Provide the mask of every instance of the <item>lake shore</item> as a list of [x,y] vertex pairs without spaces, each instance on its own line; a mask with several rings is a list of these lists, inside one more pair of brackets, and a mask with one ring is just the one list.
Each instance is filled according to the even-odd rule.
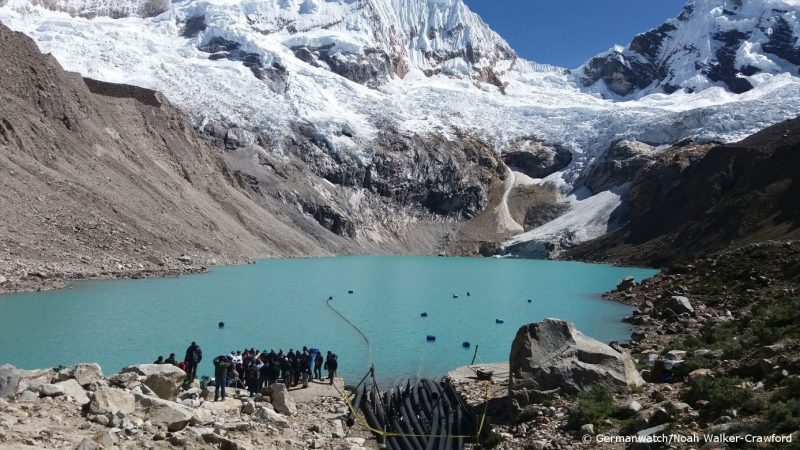
[[287,392],[283,384],[276,384],[263,395],[252,397],[244,390],[229,388],[226,401],[213,401],[214,393],[199,382],[184,383],[185,373],[174,366],[145,364],[125,368],[121,373],[105,376],[97,364],[81,364],[68,368],[25,371],[0,365],[0,450],[49,447],[87,449],[112,448],[142,448],[161,449],[185,447],[208,450],[221,448],[240,450],[263,448],[286,450],[301,448],[362,450],[378,448],[373,436],[356,423],[351,427],[345,426],[348,409],[340,391],[341,381],[333,385],[320,382],[312,382],[308,389],[291,389]]

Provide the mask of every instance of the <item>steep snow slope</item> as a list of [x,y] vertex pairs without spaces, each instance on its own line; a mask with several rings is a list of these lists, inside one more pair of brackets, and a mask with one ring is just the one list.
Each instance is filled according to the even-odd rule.
[[[299,155],[318,174],[336,184],[376,192],[370,173],[386,159],[385,148],[393,148],[391,136],[435,136],[451,143],[475,135],[500,152],[519,141],[541,140],[562,146],[573,153],[571,165],[551,176],[567,193],[581,169],[615,139],[632,139],[657,144],[673,143],[688,137],[733,141],[800,112],[800,82],[795,71],[753,74],[755,88],[739,96],[719,84],[695,93],[653,94],[634,101],[615,102],[603,99],[598,92],[584,93],[585,87],[564,70],[523,60],[459,0],[187,0],[175,2],[161,15],[131,14],[126,18],[96,17],[88,20],[76,0],[60,0],[45,7],[26,0],[6,0],[0,8],[0,21],[34,38],[44,52],[51,52],[66,68],[100,80],[133,84],[163,92],[190,115],[198,126],[230,147],[257,146],[262,155],[277,160]],[[562,220],[536,236],[556,236],[556,225],[570,228],[563,234],[582,241],[609,227],[592,226],[593,233],[575,232],[580,214],[571,215],[577,220]],[[112,6],[138,12],[147,2],[119,0]],[[413,174],[413,167],[387,167],[392,176]],[[575,201],[573,211],[589,204],[613,204],[611,196],[588,203]],[[298,141],[308,142],[316,153],[307,157]],[[607,208],[599,207],[596,223],[608,220]],[[445,177],[456,192],[460,181]],[[355,181],[348,174],[354,170],[363,175]],[[753,0],[764,5],[780,0]]]
[[800,0],[691,0],[677,18],[669,20],[659,27],[638,35],[624,48],[618,46],[593,58],[574,72],[576,79],[591,90],[613,98],[620,96],[640,97],[653,92],[670,93],[680,89],[690,92],[699,91],[714,86],[722,86],[733,92],[741,93],[761,84],[772,75],[782,73],[797,75],[800,64],[800,24],[799,20]]
[[[292,122],[309,122],[336,152],[353,152],[369,160],[369,142],[387,122],[414,133],[470,129],[500,149],[509,142],[528,135],[564,145],[578,155],[573,170],[582,167],[587,157],[604,150],[612,139],[623,137],[659,143],[672,142],[691,136],[707,139],[737,139],[794,114],[800,105],[797,78],[786,74],[765,78],[757,90],[742,97],[717,87],[695,95],[652,96],[637,102],[613,103],[585,94],[558,71],[523,62],[504,74],[505,96],[494,85],[481,82],[481,67],[495,67],[497,75],[516,61],[513,51],[458,0],[356,0],[348,1],[220,0],[175,2],[169,11],[154,18],[86,19],[34,6],[24,0],[10,0],[0,10],[0,21],[35,38],[44,52],[52,52],[67,68],[98,79],[135,84],[162,91],[201,123],[215,120],[230,126],[251,127],[279,135],[290,134]],[[357,60],[378,47],[393,57],[405,54],[408,71],[402,79],[396,72],[368,88],[370,79],[360,83],[343,76],[361,73],[373,64]],[[437,54],[460,55],[445,60]],[[317,49],[308,55],[297,48]],[[378,11],[378,19],[368,14],[367,10]],[[443,34],[461,37],[444,41]],[[425,71],[443,71],[426,77]],[[746,114],[756,108],[760,114]]]

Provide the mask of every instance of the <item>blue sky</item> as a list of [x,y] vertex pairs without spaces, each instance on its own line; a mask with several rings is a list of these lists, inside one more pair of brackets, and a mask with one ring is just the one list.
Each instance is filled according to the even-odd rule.
[[534,61],[573,68],[579,66],[592,56],[609,48],[615,44],[625,45],[637,34],[663,23],[665,19],[679,15],[686,0],[465,0],[471,9],[476,12],[497,32],[507,40],[520,56]]

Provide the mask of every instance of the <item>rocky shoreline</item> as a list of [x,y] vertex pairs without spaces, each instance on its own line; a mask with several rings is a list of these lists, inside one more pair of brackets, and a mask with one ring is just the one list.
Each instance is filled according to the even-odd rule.
[[122,448],[182,448],[234,450],[263,449],[283,450],[303,448],[360,450],[377,448],[374,438],[357,424],[350,428],[345,425],[349,411],[337,387],[322,383],[312,383],[308,389],[287,390],[283,384],[275,383],[262,395],[251,397],[245,390],[229,389],[226,401],[213,402],[213,393],[198,380],[186,383],[184,371],[170,365],[145,364],[126,367],[119,373],[105,377],[97,364],[79,364],[71,367],[26,371],[7,365],[0,366],[0,449],[39,448],[68,448],[82,450]]
[[609,344],[622,353],[630,354],[646,384],[639,387],[609,389],[595,385],[577,393],[547,392],[518,413],[511,403],[514,372],[505,362],[480,366],[497,374],[488,405],[485,400],[485,385],[463,369],[449,373],[454,385],[477,415],[487,411],[492,423],[484,436],[484,446],[503,449],[652,448],[657,444],[601,442],[603,436],[626,436],[641,439],[670,436],[686,442],[660,447],[713,449],[734,447],[755,448],[794,448],[800,440],[800,308],[800,244],[796,241],[768,241],[716,253],[689,263],[675,264],[640,284],[626,279],[617,289],[604,295],[606,299],[636,306],[634,313],[623,321],[635,325],[630,342]]

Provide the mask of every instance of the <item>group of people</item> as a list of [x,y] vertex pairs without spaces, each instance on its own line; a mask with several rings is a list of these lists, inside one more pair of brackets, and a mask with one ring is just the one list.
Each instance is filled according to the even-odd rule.
[[190,381],[195,380],[197,368],[202,359],[202,349],[193,341],[186,351],[184,360],[178,362],[174,353],[170,353],[168,358],[165,359],[161,354],[152,364],[170,364],[178,367],[185,371]]
[[[300,350],[290,349],[287,353],[282,350],[259,351],[253,347],[242,351],[232,351],[227,355],[220,355],[213,359],[214,371],[215,401],[225,398],[225,387],[242,387],[247,389],[252,396],[274,383],[280,381],[288,387],[295,387],[301,384],[304,389],[312,379],[323,380],[323,370],[327,372],[327,379],[332,385],[338,369],[338,356],[329,350],[324,358],[319,349],[304,347]],[[196,378],[197,368],[202,360],[202,349],[193,341],[186,350],[184,360],[178,362],[174,353],[170,353],[168,358],[159,355],[153,364],[173,364],[186,372],[189,382]]]
[[215,401],[225,398],[225,387],[230,386],[246,388],[252,396],[280,380],[287,388],[301,385],[304,389],[312,379],[323,380],[322,372],[324,368],[327,373],[328,382],[332,385],[338,368],[338,357],[329,350],[324,358],[320,351],[314,348],[303,347],[302,351],[291,349],[287,352],[283,350],[259,351],[253,348],[242,351],[233,351],[226,355],[219,355],[213,360],[214,368]]

